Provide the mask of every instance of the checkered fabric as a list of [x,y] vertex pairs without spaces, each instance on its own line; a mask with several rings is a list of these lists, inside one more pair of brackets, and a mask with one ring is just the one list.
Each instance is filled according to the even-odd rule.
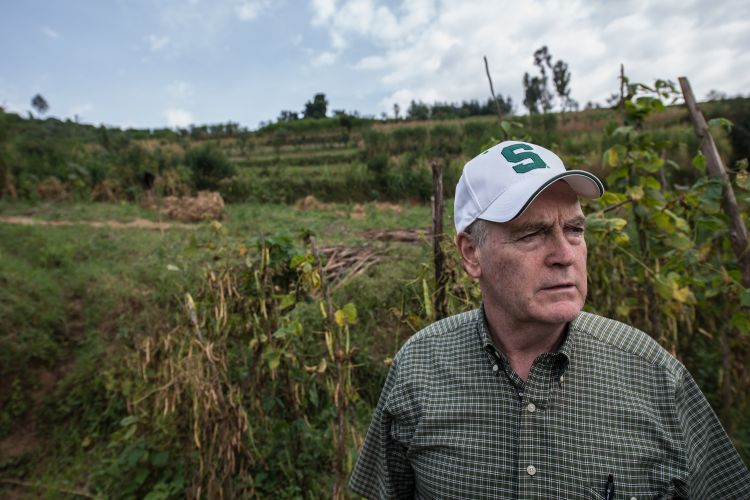
[[542,354],[535,360],[527,382],[523,382],[494,347],[481,309],[437,321],[411,338],[395,357],[349,486],[355,491],[369,498],[566,498],[573,499],[604,498],[608,476],[612,474],[616,498],[750,498],[750,475],[702,393],[684,366],[644,333],[619,322],[582,312],[569,326],[566,339],[558,352]]

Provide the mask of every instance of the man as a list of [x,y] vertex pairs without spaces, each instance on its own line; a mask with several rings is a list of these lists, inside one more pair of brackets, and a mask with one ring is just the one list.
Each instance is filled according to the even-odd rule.
[[484,152],[466,164],[456,190],[455,207],[456,242],[466,271],[481,284],[482,308],[438,321],[410,338],[394,359],[350,484],[355,491],[372,498],[750,498],[750,475],[706,400],[683,365],[644,333],[619,322],[581,312],[587,292],[585,221],[577,196],[596,198],[604,192],[600,180],[585,171],[566,170],[560,158],[541,146],[508,140]]

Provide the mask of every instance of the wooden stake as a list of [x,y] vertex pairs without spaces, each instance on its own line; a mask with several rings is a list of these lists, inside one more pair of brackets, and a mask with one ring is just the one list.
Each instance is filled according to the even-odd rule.
[[686,104],[694,127],[695,133],[701,143],[701,149],[705,158],[708,171],[711,176],[720,179],[723,185],[722,207],[729,219],[729,238],[734,252],[737,258],[742,275],[742,285],[750,288],[750,250],[748,242],[748,233],[740,212],[730,179],[727,173],[709,128],[702,113],[698,108],[689,82],[686,77],[680,77],[679,81]]
[[433,184],[433,196],[432,213],[433,225],[432,230],[435,278],[435,293],[433,297],[433,308],[436,320],[447,316],[446,295],[445,291],[447,278],[443,270],[444,256],[441,243],[443,238],[443,214],[444,210],[443,191],[442,166],[439,162],[432,162]]
[[502,114],[500,106],[494,92],[494,89],[488,66],[488,62],[486,56],[483,56],[487,77],[489,81],[490,88],[492,97],[495,103],[496,109],[497,114],[500,122],[502,122]]
[[620,68],[620,100],[617,106],[622,110],[624,110],[625,94],[625,87],[626,87],[625,83],[624,64],[621,63]]
[[[730,180],[704,117],[698,108],[689,82],[686,77],[680,77],[679,81],[695,132],[701,143],[701,149],[706,160],[707,169],[710,175],[721,180],[723,186],[722,207],[729,219],[729,237],[742,274],[742,282],[745,287],[750,287],[750,254],[748,246],[748,234],[740,213]],[[733,405],[733,377],[730,371],[732,364],[732,353],[729,336],[726,332],[730,325],[725,324],[721,329],[722,367],[719,392],[721,400],[720,414],[728,432],[732,432],[734,428],[734,421],[731,416]]]

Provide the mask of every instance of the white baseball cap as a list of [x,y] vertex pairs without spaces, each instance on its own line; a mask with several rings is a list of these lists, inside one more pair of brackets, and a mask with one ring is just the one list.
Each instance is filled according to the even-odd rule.
[[464,231],[476,218],[496,222],[507,222],[519,217],[541,192],[558,180],[564,180],[579,195],[589,198],[598,198],[605,192],[602,182],[593,174],[580,170],[566,170],[562,160],[553,152],[534,144],[517,141],[505,141],[485,151],[466,163],[456,188],[454,208],[454,221],[457,233]]

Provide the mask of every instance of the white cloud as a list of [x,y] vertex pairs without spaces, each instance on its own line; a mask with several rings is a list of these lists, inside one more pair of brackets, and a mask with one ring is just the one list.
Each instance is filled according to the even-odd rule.
[[159,36],[157,35],[151,34],[146,37],[146,41],[148,44],[151,51],[156,52],[161,51],[168,47],[170,41],[170,37],[166,35]]
[[194,118],[192,114],[188,111],[181,109],[168,109],[164,112],[167,122],[167,126],[173,128],[183,128],[188,126],[194,123]]
[[178,100],[182,100],[190,98],[194,95],[194,91],[193,87],[190,83],[183,81],[173,81],[166,86],[167,92],[172,99]]
[[336,6],[336,0],[312,0],[312,6],[314,13],[312,21],[314,25],[319,26],[324,24],[332,17],[335,12]]
[[241,0],[235,7],[235,12],[238,18],[243,21],[248,21],[256,19],[261,12],[269,6],[270,2],[267,0]]
[[332,47],[336,49],[342,49],[346,47],[347,43],[344,37],[339,33],[335,31],[331,31],[330,34]]
[[314,57],[311,61],[312,66],[316,67],[325,66],[331,65],[336,62],[337,58],[337,54],[332,52],[323,52],[318,55]]
[[379,5],[377,0],[347,0],[337,6],[334,0],[313,0],[314,17],[312,21],[312,25],[327,27],[334,48],[343,48],[348,44],[347,37],[365,37],[379,43],[386,42],[390,43],[407,44],[433,19],[436,10],[434,0],[405,0],[395,11],[384,5]]
[[52,39],[56,39],[60,38],[60,34],[58,32],[47,26],[44,26],[41,28],[43,33],[47,36]]
[[403,0],[395,5],[379,0],[347,0],[336,3],[329,0],[313,0],[313,24],[326,30],[333,48],[340,56],[353,47],[371,46],[353,66],[355,70],[372,73],[388,94],[380,103],[383,110],[390,111],[395,101],[406,111],[410,101],[488,99],[489,89],[482,57],[487,55],[496,92],[513,99],[521,113],[523,72],[537,73],[533,63],[533,52],[545,44],[555,60],[567,62],[571,73],[572,97],[582,104],[590,100],[601,103],[618,88],[619,65],[622,61],[631,80],[651,83],[657,78],[673,79],[686,74],[695,82],[714,82],[697,92],[703,95],[726,80],[739,89],[749,85],[747,76],[741,76],[737,69],[750,65],[750,2],[731,0],[717,12],[706,14],[707,3],[699,0],[664,0],[657,4],[644,0],[626,0],[615,4],[572,0],[529,0],[523,3],[504,0],[447,0],[437,3],[432,0]]
[[360,60],[355,66],[356,69],[373,70],[378,70],[386,68],[388,63],[383,57],[379,56],[369,56]]

